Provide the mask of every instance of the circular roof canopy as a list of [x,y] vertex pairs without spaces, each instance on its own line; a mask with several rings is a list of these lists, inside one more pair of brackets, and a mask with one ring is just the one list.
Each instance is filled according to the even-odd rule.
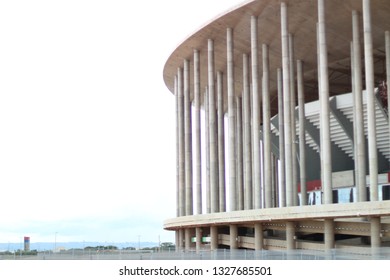
[[[235,94],[241,96],[242,88],[242,55],[245,53],[250,55],[250,19],[251,15],[258,16],[258,30],[259,60],[261,56],[261,45],[266,43],[269,47],[271,96],[273,112],[277,111],[276,76],[276,69],[281,67],[282,63],[280,13],[280,0],[247,1],[212,20],[186,39],[175,49],[166,62],[163,72],[165,84],[172,93],[174,92],[174,80],[178,67],[182,67],[184,59],[192,61],[194,48],[200,51],[201,78],[201,90],[207,86],[207,39],[213,39],[215,52],[215,67],[216,71],[226,72],[227,63],[226,52],[226,38],[227,28],[233,28],[234,36],[234,60]],[[328,52],[330,96],[351,91],[350,43],[352,39],[352,10],[359,11],[361,40],[363,44],[362,0],[325,0],[326,16],[326,32]],[[317,37],[316,33],[317,19],[317,1],[309,0],[286,0],[288,11],[288,28],[294,39],[294,52],[295,60],[299,59],[304,62],[304,68],[305,92],[307,101],[318,99],[317,72]],[[371,0],[371,14],[373,37],[375,72],[375,80],[378,82],[385,79],[385,31],[390,29],[390,4],[388,0]]]

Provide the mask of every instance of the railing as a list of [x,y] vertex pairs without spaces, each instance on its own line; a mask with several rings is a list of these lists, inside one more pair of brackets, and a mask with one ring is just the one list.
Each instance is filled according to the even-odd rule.
[[96,251],[70,250],[58,253],[39,253],[35,256],[5,255],[0,255],[0,259],[31,260],[390,260],[390,247],[380,248],[373,249],[369,247],[363,247],[361,248],[352,250],[348,249],[334,249],[326,251],[306,250],[290,250],[292,251],[282,250],[278,251],[274,250],[263,250],[259,251],[249,250],[234,250],[222,249],[211,251],[206,251],[194,252],[196,251],[182,252],[168,251],[164,252],[142,251],[132,251],[120,250],[100,252]]

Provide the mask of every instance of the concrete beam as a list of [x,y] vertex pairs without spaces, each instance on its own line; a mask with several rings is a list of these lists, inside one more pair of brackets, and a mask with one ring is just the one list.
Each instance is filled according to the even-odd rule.
[[309,206],[300,206],[276,208],[270,208],[247,210],[222,213],[215,213],[185,217],[185,216],[167,220],[164,223],[164,228],[170,230],[174,230],[186,227],[190,227],[226,225],[231,223],[242,224],[255,223],[260,222],[297,220],[314,219],[358,218],[377,216],[390,216],[390,201],[373,201],[371,202],[360,202],[345,204],[328,204]]

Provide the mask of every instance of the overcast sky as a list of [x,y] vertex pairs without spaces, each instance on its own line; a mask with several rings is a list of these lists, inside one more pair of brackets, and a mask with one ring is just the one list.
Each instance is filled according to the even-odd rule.
[[163,66],[174,48],[194,31],[217,15],[238,4],[242,0],[153,0],[147,1],[113,0],[69,0],[63,1],[23,0],[1,1],[0,6],[0,242],[19,242],[23,236],[31,236],[31,242],[52,242],[57,231],[57,242],[79,241],[120,242],[145,241],[174,241],[174,234],[163,230],[163,220],[175,217],[175,123],[174,96],[166,89],[162,76]]

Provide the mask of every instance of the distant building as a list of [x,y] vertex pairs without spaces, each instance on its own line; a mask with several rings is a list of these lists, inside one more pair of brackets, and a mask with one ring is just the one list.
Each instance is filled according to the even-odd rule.
[[189,250],[228,248],[242,248],[259,250],[292,249],[326,250],[336,248],[376,248],[390,245],[390,129],[388,101],[390,97],[390,5],[388,0],[317,0],[264,0],[245,2],[214,19],[190,36],[176,48],[166,62],[163,73],[165,83],[176,99],[177,194],[176,217],[165,221],[164,228],[176,232],[176,249]]
[[56,248],[52,251],[55,253],[59,253],[63,251],[66,251],[66,248],[62,246],[56,246]]
[[24,251],[26,252],[30,251],[30,237],[25,236],[24,239]]

